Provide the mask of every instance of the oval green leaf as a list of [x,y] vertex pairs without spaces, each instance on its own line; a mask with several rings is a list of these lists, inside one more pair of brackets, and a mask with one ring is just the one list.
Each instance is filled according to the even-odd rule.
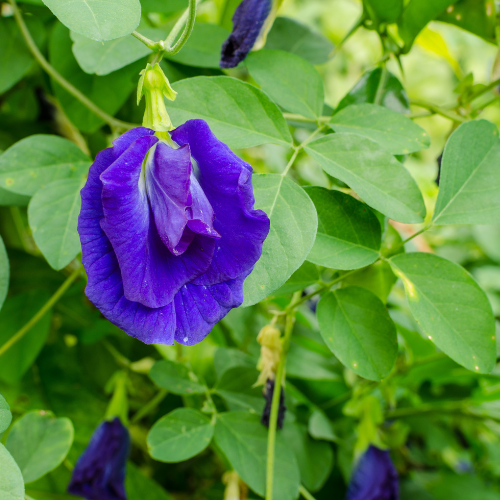
[[370,380],[380,380],[389,374],[394,364],[397,354],[397,334],[396,329],[383,303],[372,293],[364,288],[356,287],[339,288],[326,294],[320,299],[317,309],[317,316],[321,334],[326,344],[345,366],[349,368],[359,375]]
[[334,47],[332,42],[319,33],[314,32],[307,26],[300,23],[293,19],[285,17],[277,17],[274,22],[272,28],[268,34],[265,49],[274,49],[286,51],[300,56],[314,65],[322,64],[328,61]]
[[202,452],[211,442],[214,432],[214,426],[206,416],[197,410],[189,408],[178,408],[163,417],[154,424],[149,433],[147,439],[148,447],[150,455],[155,459],[164,462],[180,462],[188,459]]
[[258,174],[253,176],[254,193],[256,201],[255,207],[264,210],[270,218],[271,224],[269,234],[264,242],[262,254],[253,271],[245,281],[243,290],[245,299],[243,305],[246,306],[255,304],[280,287],[305,260],[314,242],[317,225],[317,217],[314,205],[309,197],[303,189],[290,179],[277,174]]
[[322,79],[313,66],[302,58],[294,54],[276,50],[263,50],[250,53],[244,61],[251,75],[263,91],[269,95],[273,101],[289,112],[295,113],[314,119],[322,115],[324,100],[324,91]]
[[130,34],[139,25],[141,14],[140,0],[122,0],[118,2],[111,0],[42,0],[45,4],[64,25],[75,32],[97,41],[103,41],[115,39]]
[[9,406],[7,402],[4,397],[0,393],[0,434],[2,434],[9,426],[12,420],[12,414]]
[[490,372],[494,366],[496,357],[495,324],[490,304],[484,292],[462,267],[443,258],[427,253],[411,253],[394,256],[389,260],[396,275],[402,279],[411,311],[424,332],[434,343],[456,362],[473,371],[484,373]]
[[337,112],[349,105],[365,103],[374,103],[378,94],[379,97],[379,104],[394,111],[401,113],[410,113],[410,108],[409,99],[401,83],[396,76],[386,69],[385,74],[380,67],[364,73],[360,79],[344,98],[340,102],[336,110]]
[[341,180],[350,186],[366,203],[390,218],[400,222],[413,223],[422,222],[425,214],[425,206],[418,186],[403,165],[374,141],[354,134],[336,133],[324,137],[310,143],[305,149],[323,168],[327,173]]
[[84,179],[66,179],[56,181],[41,189],[34,195],[29,204],[28,209],[29,224],[36,243],[42,253],[52,267],[57,270],[62,269],[72,261],[81,250],[80,241],[77,229],[77,223],[81,205],[80,191],[85,183]]
[[428,134],[410,119],[402,114],[384,107],[373,104],[366,103],[357,105],[350,105],[334,115],[328,125],[336,132],[349,132],[366,137],[375,141],[384,149],[393,154],[408,154],[429,147],[430,141]]
[[167,360],[162,360],[155,363],[151,369],[149,375],[152,380],[160,387],[166,389],[174,394],[182,395],[199,394],[205,393],[207,389],[204,385],[198,382],[196,377],[185,365]]
[[15,461],[3,444],[0,443],[0,497],[4,500],[25,500],[25,491],[23,477],[19,468]]
[[251,85],[236,79],[224,76],[210,77],[200,76],[179,81],[172,86],[178,93],[176,100],[168,103],[169,113],[174,124],[179,125],[190,119],[202,118],[207,122],[218,139],[222,141],[232,148],[244,148],[267,143],[272,143],[287,146],[292,145],[292,138],[285,120],[277,107],[262,91]]
[[52,135],[34,135],[19,141],[5,151],[0,157],[0,186],[5,189],[23,195],[31,196],[41,188],[58,179],[75,178],[82,178],[88,171],[91,161],[75,144],[66,139]]
[[445,147],[441,164],[439,192],[433,219],[436,224],[491,224],[500,222],[500,172],[498,168],[500,160],[500,142],[497,126],[486,120],[469,121],[459,126],[450,137]]
[[25,483],[32,482],[40,478],[60,465],[69,451],[73,442],[74,431],[71,421],[67,418],[55,418],[50,412],[42,411],[34,411],[26,414],[14,423],[6,441],[6,447],[12,455],[21,470]]
[[[255,415],[245,412],[226,412],[218,415],[215,433],[215,441],[227,458],[234,469],[248,486],[259,495],[265,496],[266,480],[266,466],[268,431],[261,423],[259,415]],[[298,498],[300,482],[300,472],[294,455],[279,432],[276,437],[273,500],[294,500]]]
[[[0,380],[13,384],[21,379],[38,355],[47,338],[51,321],[51,315],[50,310],[18,341],[9,348],[5,353],[0,356]],[[10,297],[6,300],[0,314],[0,348],[24,326],[29,318],[33,317],[43,306],[50,296],[45,290],[35,289],[28,292]]]
[[364,267],[372,263],[378,258],[381,242],[381,229],[380,224],[376,216],[368,207],[351,196],[339,191],[334,191],[319,187],[308,187],[304,189],[315,205],[318,216],[318,228],[315,242],[307,259],[315,264],[335,269],[349,270]]
[[[151,50],[145,45],[134,37],[128,36],[105,42],[99,42],[88,38],[75,32],[71,32],[71,38],[73,41],[72,51],[81,68],[88,74],[106,75],[115,71],[150,54]],[[155,40],[165,38],[165,34],[162,30],[151,28],[145,28],[140,30],[141,34],[150,39]]]

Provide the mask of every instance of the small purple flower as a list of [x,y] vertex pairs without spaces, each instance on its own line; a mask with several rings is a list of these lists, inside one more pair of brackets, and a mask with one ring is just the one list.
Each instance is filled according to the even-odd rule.
[[81,192],[82,204],[78,224],[83,256],[82,261],[88,275],[87,296],[108,319],[130,335],[146,343],[173,344],[174,340],[186,345],[193,345],[203,340],[217,322],[243,301],[243,282],[261,255],[263,242],[268,234],[270,221],[264,212],[253,209],[252,168],[214,136],[204,120],[190,120],[172,132],[171,137],[180,147],[176,149],[156,137],[153,130],[141,127],[129,131],[114,141],[113,147],[100,152],[90,170],[87,182]]
[[82,497],[87,500],[127,500],[124,485],[126,466],[130,445],[130,438],[128,430],[124,427],[119,418],[109,421],[105,421],[97,427],[86,449],[76,463],[68,489],[70,494]]
[[398,477],[397,472],[391,460],[389,452],[371,445],[365,453],[361,457],[353,473],[346,497],[346,500],[399,500],[399,494]]
[[254,45],[262,30],[271,11],[272,5],[272,0],[243,0],[236,9],[232,19],[233,23],[233,30],[229,37],[222,46],[220,68],[233,68],[243,61]]

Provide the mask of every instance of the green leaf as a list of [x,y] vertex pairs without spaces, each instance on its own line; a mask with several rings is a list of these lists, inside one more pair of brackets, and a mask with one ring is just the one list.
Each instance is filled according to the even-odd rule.
[[221,396],[226,402],[231,410],[246,410],[254,413],[261,414],[264,408],[265,402],[262,392],[262,387],[254,387],[259,375],[254,362],[253,367],[242,366],[238,366],[228,369],[222,376],[215,388],[215,392]]
[[[260,422],[260,416],[242,412],[229,412],[218,415],[215,433],[215,441],[227,458],[234,469],[248,486],[259,495],[265,496],[267,444],[267,429]],[[278,432],[276,437],[273,500],[295,500],[298,496],[298,492],[300,484],[300,472],[294,455],[290,450],[281,433]]]
[[0,495],[3,500],[25,500],[25,492],[23,478],[19,467],[2,443],[0,443]]
[[133,464],[129,460],[127,467],[125,481],[125,488],[128,500],[172,500],[172,497],[153,479],[145,475]]
[[399,18],[403,9],[403,0],[364,0],[363,5],[368,12],[371,18],[377,25],[382,22],[393,23]]
[[269,234],[264,242],[262,255],[249,277],[244,281],[244,306],[255,304],[280,287],[305,260],[314,242],[317,225],[317,217],[314,205],[304,190],[289,178],[276,174],[258,174],[253,176],[254,193],[256,201],[255,207],[264,210],[270,218],[271,224]]
[[41,188],[58,179],[77,178],[83,178],[86,174],[91,163],[90,158],[86,155],[73,143],[66,139],[52,135],[33,135],[20,140],[4,152],[0,157],[0,186],[17,194],[32,196]]
[[201,118],[207,121],[213,133],[222,141],[232,148],[244,148],[267,143],[272,143],[287,146],[292,145],[292,139],[285,120],[277,107],[262,91],[251,85],[236,79],[225,76],[208,77],[200,76],[179,81],[172,86],[178,93],[176,100],[168,103],[169,113],[174,124],[179,125],[190,119]]
[[289,294],[299,290],[302,290],[307,287],[318,282],[320,278],[318,267],[310,262],[305,261],[278,290],[275,291],[273,295],[277,296]]
[[308,187],[304,189],[315,205],[318,216],[318,229],[316,239],[307,259],[315,264],[335,269],[349,270],[364,267],[372,263],[378,258],[381,241],[381,229],[380,224],[376,216],[368,207],[351,196],[339,191],[334,191],[319,187]]
[[383,303],[374,294],[363,288],[357,287],[339,288],[324,295],[318,303],[317,314],[321,335],[327,345],[343,364],[359,375],[370,380],[380,380],[389,374],[394,364],[397,354],[397,336],[396,329]]
[[27,206],[29,202],[30,197],[22,195],[19,195],[10,191],[8,191],[0,187],[0,206]]
[[275,49],[290,52],[303,58],[314,65],[326,63],[333,49],[333,45],[330,40],[321,35],[310,30],[310,28],[292,19],[285,17],[277,17],[267,37],[265,49]]
[[60,465],[69,451],[73,442],[74,431],[71,421],[67,418],[55,418],[51,412],[41,411],[33,411],[26,414],[14,423],[6,441],[6,447],[15,459],[21,470],[25,483],[30,483],[40,478]]
[[162,13],[169,14],[186,9],[188,6],[188,0],[170,0],[167,2],[164,0],[141,0],[142,12],[157,12]]
[[[0,69],[0,95],[8,90],[19,81],[28,72],[32,65],[33,59],[16,24],[14,18],[0,17]],[[37,19],[32,17],[25,19],[26,24],[37,46],[41,46],[45,38],[45,31],[42,23]]]
[[173,394],[185,395],[206,393],[207,387],[198,382],[196,376],[185,366],[179,363],[166,360],[162,360],[156,362],[151,369],[149,376],[158,386],[166,389]]
[[339,376],[335,369],[333,357],[328,357],[308,349],[302,346],[292,342],[290,346],[286,361],[286,373],[289,377],[307,380],[339,380]]
[[2,434],[9,426],[12,420],[12,414],[9,406],[7,402],[4,397],[0,393],[0,434]]
[[333,442],[337,442],[338,438],[334,432],[332,424],[326,415],[319,409],[315,409],[312,414],[309,420],[308,427],[309,434],[316,439],[329,441]]
[[398,31],[400,36],[404,42],[404,53],[408,53],[415,39],[420,32],[430,21],[434,19],[446,9],[449,5],[453,4],[457,0],[434,0],[430,2],[427,0],[411,0],[406,6],[398,25]]
[[[150,54],[151,50],[141,42],[132,36],[127,36],[110,41],[104,42],[97,42],[75,32],[71,32],[71,38],[73,41],[72,51],[81,68],[88,74],[106,75],[132,63]],[[141,34],[153,40],[157,40],[165,38],[165,34],[162,30],[151,28],[145,28],[140,30]]]
[[462,267],[443,258],[427,253],[411,253],[394,256],[389,260],[396,275],[402,279],[411,311],[425,334],[442,350],[455,361],[471,370],[482,373],[489,373],[495,365],[496,349],[494,318],[487,297],[478,285]]
[[277,50],[261,50],[249,54],[244,61],[251,75],[263,91],[267,93],[276,103],[289,112],[296,113],[313,119],[321,116],[324,102],[324,92],[322,78],[312,65],[297,55]]
[[163,417],[154,424],[149,433],[147,439],[148,447],[150,455],[155,459],[164,462],[180,462],[188,459],[202,452],[211,442],[214,432],[214,426],[207,417],[197,410],[190,408],[178,408]]
[[[14,383],[18,381],[31,365],[38,355],[48,335],[51,319],[50,310],[18,341],[7,350],[0,358],[1,369],[0,374],[0,380],[10,383]],[[0,314],[0,347],[4,344],[37,313],[49,298],[49,294],[43,290],[36,289],[28,292],[10,297],[6,300]]]
[[110,0],[42,0],[45,4],[64,25],[75,32],[97,41],[103,41],[115,39],[131,33],[139,25],[141,14],[140,0],[121,0],[117,2]]
[[373,140],[392,154],[408,154],[429,147],[430,141],[428,134],[419,126],[406,116],[382,106],[366,103],[357,105],[350,105],[334,115],[328,125],[336,132],[349,132],[363,136]]
[[221,48],[223,43],[228,37],[230,33],[228,30],[218,25],[209,23],[196,23],[192,33],[189,38],[186,44],[179,53],[172,56],[165,55],[165,58],[189,66],[219,69],[219,64],[221,56]]
[[495,8],[494,3],[489,0],[462,0],[452,5],[438,16],[436,20],[452,24],[477,35],[490,42],[494,42],[495,38],[495,28],[496,24],[495,17]]
[[490,225],[484,225],[472,226],[472,231],[474,238],[481,249],[487,257],[496,262],[500,262],[500,224],[492,224]]
[[301,482],[308,490],[313,492],[317,491],[322,487],[329,475],[333,466],[334,458],[332,447],[328,443],[311,439],[308,434],[305,426],[296,422],[285,424],[283,431],[283,436],[290,445],[297,461],[300,471]]
[[336,110],[338,112],[345,107],[353,104],[374,103],[378,93],[380,97],[379,104],[387,108],[400,113],[410,113],[410,108],[409,99],[400,81],[388,70],[384,73],[380,67],[363,74],[358,82],[340,102]]
[[85,183],[84,179],[66,179],[56,181],[41,189],[34,195],[28,207],[29,224],[37,245],[48,262],[54,269],[59,270],[63,268],[71,262],[81,250],[80,241],[77,229],[78,216],[80,211],[81,205],[80,191]]
[[[58,72],[100,108],[108,114],[113,115],[121,108],[138,83],[139,73],[143,66],[142,61],[137,61],[110,74],[105,76],[88,75],[81,69],[72,52],[72,43],[69,32],[63,25],[57,24],[52,33],[49,44],[49,50],[50,62]],[[52,81],[55,94],[65,113],[72,123],[81,131],[91,133],[96,131],[105,122],[97,116],[79,101],[65,90],[57,82]]]
[[412,223],[422,222],[425,214],[425,206],[420,192],[414,180],[401,163],[372,140],[354,134],[340,133],[328,135],[310,143],[305,149],[323,168],[327,173],[339,179],[349,185],[366,203],[390,218],[401,222]]
[[9,286],[10,270],[9,262],[7,253],[2,239],[0,235],[0,309],[1,309],[5,300]]
[[219,347],[214,354],[214,364],[216,375],[220,379],[227,370],[236,367],[240,367],[255,368],[257,364],[257,359],[246,353],[234,348]]
[[488,224],[500,222],[500,173],[498,166],[500,159],[500,141],[496,125],[486,120],[469,121],[459,126],[450,137],[445,147],[441,164],[441,169],[439,193],[433,218],[434,222],[438,224]]

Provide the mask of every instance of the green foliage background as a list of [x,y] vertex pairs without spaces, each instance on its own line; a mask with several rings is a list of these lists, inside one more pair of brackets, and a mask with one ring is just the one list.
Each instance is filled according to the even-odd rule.
[[[166,55],[161,64],[179,97],[166,105],[175,126],[191,118],[206,118],[215,134],[253,166],[256,206],[268,212],[272,225],[262,258],[245,284],[245,303],[217,324],[205,341],[195,346],[147,346],[129,337],[101,316],[85,297],[76,222],[80,206],[79,193],[93,157],[131,124],[141,124],[145,103],[135,106],[138,74],[151,56],[150,49],[128,34],[134,29],[153,40],[165,39],[188,2],[183,0],[151,0],[127,1],[127,13],[118,11],[109,32],[88,23],[78,1],[69,19],[60,14],[61,1],[34,1],[18,2],[30,34],[48,64],[84,96],[80,98],[33,58],[14,19],[11,1],[0,6],[0,498],[69,499],[66,489],[73,465],[109,408],[128,422],[133,444],[125,482],[129,500],[223,499],[225,472],[235,470],[241,479],[241,499],[266,496],[268,430],[259,423],[265,400],[258,386],[259,330],[273,321],[292,336],[286,361],[286,425],[277,435],[274,463],[274,500],[293,500],[301,494],[318,499],[343,499],[353,465],[369,444],[389,448],[400,475],[402,500],[500,500],[500,383],[495,335],[500,314],[500,158],[498,90],[500,71],[495,4],[491,1],[395,0],[287,0],[281,8],[263,50],[252,52],[238,69],[219,70],[220,47],[229,34],[237,0],[201,1],[194,32],[178,55]],[[435,182],[442,152],[440,187]],[[100,109],[91,111],[85,98]]]

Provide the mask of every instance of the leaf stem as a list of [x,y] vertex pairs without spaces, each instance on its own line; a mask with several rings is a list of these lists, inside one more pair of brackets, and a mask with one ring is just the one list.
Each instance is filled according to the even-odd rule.
[[105,122],[111,126],[120,129],[131,129],[140,125],[124,122],[115,118],[104,111],[88,98],[61,75],[47,60],[40,51],[34,41],[25,23],[16,1],[17,0],[8,0],[12,7],[15,19],[28,48],[41,67],[62,87],[91,111]]
[[[295,319],[295,310],[293,309],[287,312],[285,323],[285,331],[283,340],[281,356],[274,383],[274,388],[271,407],[268,436],[267,458],[266,481],[266,500],[273,500],[275,446],[277,423],[283,375],[286,362],[286,358],[289,347]],[[300,291],[294,293],[291,303],[294,303],[300,296]]]
[[62,296],[81,273],[82,267],[80,266],[70,275],[52,296],[44,305],[28,322],[0,347],[0,356],[1,356],[16,343],[23,338],[34,325],[43,318],[43,317],[50,309]]
[[330,121],[332,117],[330,116],[323,116],[316,118],[312,118],[304,117],[303,115],[291,113],[283,113],[283,115],[286,120],[293,121],[308,123],[318,123],[316,122],[326,123]]
[[299,488],[299,493],[307,500],[315,500],[315,499],[307,489],[302,485],[300,485]]
[[160,389],[156,395],[147,403],[136,412],[131,420],[131,424],[135,424],[151,412],[155,410],[158,406],[165,398],[168,394],[168,391],[164,389]]
[[416,106],[426,109],[440,115],[453,121],[462,123],[468,120],[456,114],[451,113],[444,109],[438,106],[423,101],[417,100],[411,100],[409,104]]
[[386,83],[387,81],[388,73],[385,62],[382,65],[382,69],[380,78],[376,93],[374,100],[374,104],[379,105],[381,104],[385,88]]
[[136,31],[134,31],[130,34],[140,41],[150,49],[155,52],[160,50],[164,50],[164,42],[162,41],[156,42],[148,38]]

